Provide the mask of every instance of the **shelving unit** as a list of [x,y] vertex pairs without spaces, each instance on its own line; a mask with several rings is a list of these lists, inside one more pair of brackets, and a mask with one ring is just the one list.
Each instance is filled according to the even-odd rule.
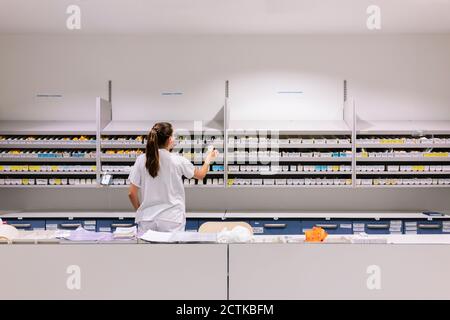
[[[195,165],[201,166],[208,146],[213,145],[222,154],[211,167],[205,181],[192,185],[190,181],[183,182],[187,188],[238,187],[272,188],[291,187],[303,188],[394,187],[450,187],[450,121],[368,121],[358,119],[354,100],[344,100],[342,120],[323,121],[277,120],[243,121],[230,119],[230,106],[227,87],[223,112],[223,120],[201,121],[186,121],[168,120],[175,128],[176,144],[173,151],[187,158]],[[53,184],[69,183],[69,179],[86,179],[96,187],[105,173],[113,176],[113,185],[101,187],[119,187],[127,184],[127,177],[138,155],[145,152],[147,134],[152,125],[160,120],[132,121],[118,121],[113,119],[111,102],[97,97],[97,108],[96,121],[0,121],[0,184],[4,187],[14,187],[9,179],[16,185],[18,179],[51,179]],[[89,157],[75,157],[70,154],[82,152],[92,155]],[[38,188],[46,187],[35,184],[23,187]],[[82,169],[66,169],[73,166],[90,167]]]
[[[373,170],[373,166],[385,167],[382,172],[365,172],[357,169],[356,185],[360,188],[439,188],[450,187],[450,121],[364,121],[358,120],[357,125],[358,130],[356,148],[357,148],[356,159],[358,168],[365,167],[366,171],[379,171]],[[408,152],[415,155],[408,157]],[[386,154],[390,157],[382,156]]]
[[[99,148],[100,157],[98,162],[100,170],[98,175],[112,174],[112,187],[119,188],[130,184],[127,180],[130,168],[136,160],[137,156],[145,152],[148,132],[156,122],[170,122],[175,130],[176,143],[172,151],[188,159],[195,165],[201,166],[205,158],[208,146],[213,145],[222,154],[210,167],[210,171],[204,181],[199,181],[194,185],[184,178],[184,183],[186,188],[201,187],[207,188],[218,187],[224,187],[225,183],[224,159],[224,123],[219,121],[187,121],[159,120],[137,121],[117,121],[112,119],[112,107],[110,103],[98,97],[97,102],[98,132]],[[128,167],[128,171],[119,169],[124,166]],[[113,168],[120,168],[116,170],[109,170]]]
[[0,187],[5,188],[89,188],[97,187],[96,146],[96,129],[95,122],[91,121],[82,122],[73,121],[0,121]]
[[[350,126],[344,121],[264,121],[258,122],[252,121],[248,122],[240,121],[231,122],[228,132],[227,149],[227,166],[228,186],[232,188],[240,187],[269,188],[287,188],[291,187],[304,188],[344,188],[352,185],[352,131]],[[345,167],[345,171],[340,169]]]

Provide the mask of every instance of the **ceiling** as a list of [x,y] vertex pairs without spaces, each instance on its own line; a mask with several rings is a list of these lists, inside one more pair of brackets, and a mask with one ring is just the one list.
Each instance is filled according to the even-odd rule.
[[[450,0],[0,0],[0,33],[5,34],[30,33],[53,34],[189,34],[353,34],[386,33],[450,33]],[[73,3],[81,7],[81,30],[69,31],[66,27],[66,8]],[[369,31],[366,26],[367,14],[367,7],[374,4],[381,8],[381,31]]]

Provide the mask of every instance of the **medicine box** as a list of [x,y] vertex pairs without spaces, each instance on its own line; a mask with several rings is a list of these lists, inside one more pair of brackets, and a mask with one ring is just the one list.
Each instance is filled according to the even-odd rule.
[[263,184],[263,180],[261,179],[252,179],[251,182],[252,185],[261,185]]

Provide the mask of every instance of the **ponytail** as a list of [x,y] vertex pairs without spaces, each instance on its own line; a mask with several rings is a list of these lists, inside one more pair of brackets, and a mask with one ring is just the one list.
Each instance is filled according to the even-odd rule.
[[150,131],[148,135],[147,143],[146,148],[146,168],[151,176],[154,178],[156,177],[159,171],[160,165],[159,152],[159,148],[164,148],[166,145],[168,139],[172,136],[173,131],[171,123],[156,123]]

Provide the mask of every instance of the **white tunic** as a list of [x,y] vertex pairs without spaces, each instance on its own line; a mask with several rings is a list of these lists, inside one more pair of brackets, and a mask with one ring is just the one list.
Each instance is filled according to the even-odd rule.
[[129,181],[140,189],[140,194],[141,204],[137,211],[136,219],[136,223],[143,221],[153,221],[157,220],[174,222],[185,224],[185,193],[182,178],[184,176],[189,179],[193,178],[194,174],[194,165],[187,159],[177,154],[173,154],[165,149],[159,149],[160,167],[157,176],[154,178],[150,175],[146,167],[146,154],[141,155],[137,158],[129,176]]

